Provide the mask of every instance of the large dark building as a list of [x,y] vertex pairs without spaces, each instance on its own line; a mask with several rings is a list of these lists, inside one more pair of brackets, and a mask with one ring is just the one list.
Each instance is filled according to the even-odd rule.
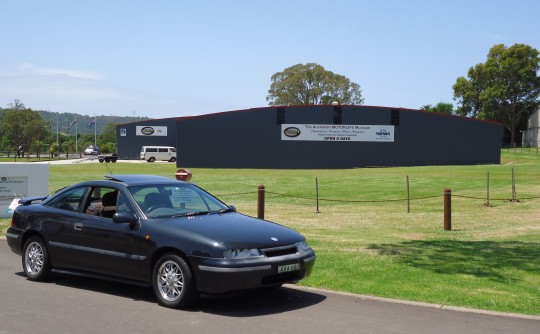
[[[178,153],[177,165],[183,167],[301,169],[346,168],[388,166],[499,164],[500,160],[502,125],[497,123],[468,118],[408,109],[379,107],[326,105],[314,106],[266,107],[196,116],[155,120],[119,125],[117,129],[118,154],[122,157],[137,156],[142,145],[176,146]],[[159,131],[165,131],[167,135],[154,135]],[[146,135],[140,132],[146,128]]]
[[169,146],[176,147],[177,139],[177,126],[176,122],[177,118],[167,118],[163,119],[154,119],[130,123],[122,124],[116,126],[117,147],[117,154],[122,159],[139,159],[142,146]]

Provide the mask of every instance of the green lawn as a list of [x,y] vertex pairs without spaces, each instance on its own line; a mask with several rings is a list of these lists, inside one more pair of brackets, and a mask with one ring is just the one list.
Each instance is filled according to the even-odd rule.
[[[319,256],[312,276],[300,284],[315,287],[378,296],[498,311],[540,315],[540,156],[534,151],[504,151],[501,165],[469,166],[440,166],[397,168],[373,168],[338,170],[275,170],[191,169],[194,175],[192,181],[220,197],[223,201],[235,205],[240,212],[256,216],[257,185],[266,186],[266,219],[294,228],[304,234]],[[95,178],[111,173],[148,173],[173,177],[176,169],[173,163],[139,164],[138,163],[50,165],[50,191],[78,181]],[[446,187],[452,189],[452,231],[443,231],[443,191]],[[514,169],[517,201],[508,201],[512,196],[512,169]],[[490,177],[490,207],[486,206],[487,172]],[[407,175],[410,183],[410,213],[407,212]],[[317,177],[319,185],[319,212],[317,212],[315,181]],[[5,219],[1,221],[3,234],[10,220]]]

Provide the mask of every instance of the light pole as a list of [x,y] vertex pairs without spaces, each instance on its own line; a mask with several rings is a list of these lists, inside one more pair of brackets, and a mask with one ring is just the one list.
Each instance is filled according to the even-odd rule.
[[76,119],[69,124],[70,126],[75,125],[75,152],[78,152],[78,125],[77,118],[74,118]]

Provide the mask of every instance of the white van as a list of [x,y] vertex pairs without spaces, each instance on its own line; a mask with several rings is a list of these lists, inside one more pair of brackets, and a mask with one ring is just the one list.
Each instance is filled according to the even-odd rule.
[[176,147],[158,146],[143,146],[140,153],[140,159],[145,160],[149,162],[153,162],[157,160],[163,160],[171,162],[175,162],[177,160],[176,155]]

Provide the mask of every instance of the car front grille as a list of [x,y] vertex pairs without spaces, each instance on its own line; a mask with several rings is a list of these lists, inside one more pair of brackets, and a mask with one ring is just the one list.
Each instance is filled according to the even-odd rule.
[[287,246],[277,247],[273,248],[261,249],[262,253],[267,257],[274,257],[286,255],[295,254],[297,251],[296,245],[289,245]]

